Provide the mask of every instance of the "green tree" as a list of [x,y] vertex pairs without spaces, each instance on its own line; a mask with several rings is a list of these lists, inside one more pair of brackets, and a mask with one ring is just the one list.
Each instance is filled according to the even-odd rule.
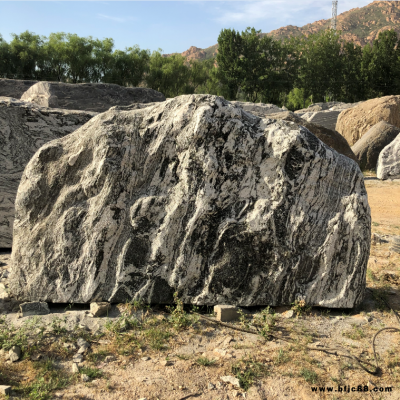
[[8,43],[4,40],[3,39],[1,33],[0,35],[0,77],[5,78],[11,78],[11,60],[10,47]]
[[340,32],[329,29],[328,30],[313,34],[308,37],[303,37],[297,40],[298,53],[301,54],[299,62],[300,65],[296,87],[304,89],[304,100],[311,95],[313,102],[322,101],[328,96],[332,99],[336,99],[340,96],[342,88],[342,76],[341,72],[342,66],[342,58],[340,57],[342,44],[340,37]]
[[113,51],[114,43],[113,39],[109,38],[105,38],[103,41],[96,39],[92,40],[93,50],[93,61],[90,75],[92,82],[102,82],[104,78],[110,74],[114,67],[114,62]]
[[43,47],[44,40],[45,38],[25,30],[21,35],[11,34],[13,38],[9,45],[10,53],[10,72],[16,79],[41,79],[41,71],[44,60]]
[[218,67],[218,77],[221,83],[227,87],[227,96],[228,100],[235,100],[238,90],[242,83],[245,76],[242,66],[243,50],[244,52],[243,43],[243,39],[239,32],[229,29],[222,29],[218,38],[218,51],[216,59]]
[[43,48],[44,56],[44,61],[42,67],[42,76],[44,80],[51,81],[66,81],[67,75],[68,66],[67,61],[67,45],[66,34],[62,32],[57,33],[50,33],[48,40],[44,44]]
[[341,100],[345,102],[355,102],[364,98],[365,94],[365,86],[363,81],[362,66],[362,47],[351,42],[344,43],[341,55],[342,59],[342,80],[343,78]]
[[77,35],[68,33],[66,36],[67,38],[67,42],[65,50],[67,69],[67,75],[69,80],[74,83],[90,82],[92,68],[94,63],[94,59],[92,55],[93,45],[92,37],[84,38]]
[[363,57],[363,66],[364,76],[368,83],[369,90],[367,94],[369,97],[384,96],[393,94],[397,94],[400,88],[400,65],[399,60],[400,50],[398,47],[399,42],[397,37],[397,33],[393,30],[380,32],[378,39],[374,40],[372,48],[368,45],[364,46]]
[[125,51],[116,50],[113,54],[113,62],[111,71],[105,74],[103,81],[109,83],[114,83],[123,86],[132,86],[137,87],[143,79],[146,71],[147,73],[149,66],[150,54],[149,50],[142,50],[137,46],[126,48]]
[[305,89],[294,88],[294,89],[290,91],[287,97],[286,102],[286,106],[288,109],[293,111],[307,107],[312,103],[311,101],[311,97],[309,97],[305,99],[304,90]]

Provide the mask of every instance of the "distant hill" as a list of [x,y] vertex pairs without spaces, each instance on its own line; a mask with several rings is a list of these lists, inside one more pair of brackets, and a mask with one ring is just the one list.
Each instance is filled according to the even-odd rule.
[[[366,6],[361,8],[355,8],[338,15],[337,22],[337,30],[341,30],[343,38],[347,41],[352,41],[362,46],[368,43],[372,43],[378,36],[380,32],[393,29],[399,34],[400,32],[400,1],[378,1],[373,2]],[[301,27],[290,25],[277,29],[265,34],[280,40],[294,36],[308,35],[325,29],[330,26],[330,19],[313,22]],[[218,43],[205,49],[203,49],[192,46],[181,54],[189,60],[203,60],[211,58],[217,55]],[[172,54],[163,54],[165,58]]]

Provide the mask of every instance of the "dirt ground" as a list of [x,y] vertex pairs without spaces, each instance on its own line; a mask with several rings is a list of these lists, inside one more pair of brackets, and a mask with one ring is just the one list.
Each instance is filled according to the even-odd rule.
[[[400,180],[382,182],[370,175],[366,181],[373,222],[372,231],[383,239],[372,243],[367,274],[367,294],[361,306],[352,310],[309,309],[298,304],[293,315],[289,307],[276,308],[269,314],[261,314],[262,308],[244,308],[241,320],[231,324],[232,328],[253,330],[260,326],[255,322],[265,318],[266,337],[218,325],[205,319],[193,320],[185,329],[176,329],[178,318],[161,306],[124,314],[124,310],[115,306],[108,317],[91,318],[87,310],[70,307],[53,308],[51,316],[57,318],[67,317],[81,328],[72,332],[53,325],[41,343],[31,347],[29,355],[19,362],[0,364],[0,384],[12,384],[13,392],[9,398],[60,399],[182,400],[187,399],[224,400],[242,398],[254,400],[345,399],[400,399],[400,332],[387,330],[376,337],[377,360],[380,370],[374,375],[364,371],[351,355],[357,357],[365,368],[373,372],[376,366],[371,340],[379,330],[386,327],[400,328],[399,322],[387,304],[394,310],[400,310],[400,255],[391,250],[390,237],[400,234]],[[72,358],[75,351],[68,347],[78,336],[86,338],[91,344],[79,366],[80,370],[74,374],[70,371]],[[74,377],[65,384],[53,385],[54,390],[46,389],[45,383],[60,379],[57,370]],[[8,314],[8,321],[20,327],[27,318],[19,318],[14,314]],[[126,315],[131,324],[129,329],[118,328]],[[86,382],[82,381],[83,371],[91,378]],[[0,260],[7,264],[9,255],[4,254]],[[42,386],[36,384],[43,377]]]

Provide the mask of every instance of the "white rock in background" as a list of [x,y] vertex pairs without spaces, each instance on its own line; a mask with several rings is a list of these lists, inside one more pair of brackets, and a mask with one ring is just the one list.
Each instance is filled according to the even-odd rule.
[[386,180],[387,179],[396,179],[400,178],[400,133],[397,137],[380,152],[377,164],[377,175],[378,179]]
[[12,248],[12,233],[15,209],[14,204],[22,172],[36,151],[47,142],[65,136],[80,127],[97,113],[44,108],[31,103],[0,96],[0,217],[0,248]]
[[370,242],[370,212],[362,173],[356,163],[326,146],[306,129],[290,122],[257,118],[217,96],[187,94],[148,108],[128,111],[114,110],[98,115],[77,131],[43,146],[26,167],[18,192],[16,221],[14,226],[13,267],[10,277],[10,291],[17,299],[44,300],[67,303],[82,303],[98,301],[121,302],[140,298],[149,303],[172,303],[175,290],[184,303],[202,304],[269,305],[288,305],[300,298],[310,305],[351,308],[363,299]]

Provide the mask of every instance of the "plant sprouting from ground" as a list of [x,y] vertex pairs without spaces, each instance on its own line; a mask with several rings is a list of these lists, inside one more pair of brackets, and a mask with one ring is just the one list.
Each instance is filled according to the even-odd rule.
[[268,338],[270,334],[273,330],[275,326],[276,322],[276,317],[274,313],[270,308],[271,307],[267,307],[259,314],[254,317],[253,323],[254,325],[259,327],[259,334],[265,338]]
[[304,299],[300,299],[302,300],[295,300],[294,304],[293,302],[291,308],[297,315],[298,316],[309,313],[311,311],[311,307],[307,305]]
[[176,305],[175,307],[167,306],[168,311],[172,314],[169,320],[174,328],[178,330],[184,329],[198,322],[198,317],[193,315],[193,317],[189,315],[185,312],[183,302],[178,298],[178,294],[176,291],[174,294],[174,301]]

